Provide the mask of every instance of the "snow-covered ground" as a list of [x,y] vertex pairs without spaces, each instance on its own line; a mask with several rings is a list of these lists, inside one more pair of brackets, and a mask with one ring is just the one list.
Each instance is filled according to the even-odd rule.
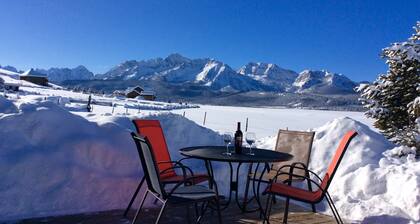
[[[200,108],[193,108],[189,105],[184,105],[145,101],[131,101],[103,96],[93,96],[101,105],[94,105],[93,112],[85,112],[87,95],[64,90],[32,86],[26,86],[18,95],[9,93],[5,99],[0,92],[0,221],[42,216],[65,214],[124,208],[137,184],[142,173],[135,147],[129,135],[130,131],[134,129],[130,120],[134,118],[157,119],[161,121],[173,159],[180,158],[178,148],[196,145],[222,144],[220,132],[234,131],[237,121],[245,122],[249,118],[249,130],[257,133],[259,147],[273,148],[276,140],[274,136],[278,128],[287,128],[297,130],[316,130],[310,167],[320,175],[324,173],[341,137],[349,130],[357,130],[359,134],[351,144],[329,190],[342,216],[350,221],[366,223],[420,223],[420,162],[411,155],[400,158],[393,156],[398,150],[372,128],[372,121],[364,118],[363,113],[289,109],[224,107],[200,105]],[[224,181],[228,174],[226,166],[222,164],[215,164],[216,179],[222,193],[226,193],[228,184]],[[196,161],[188,164],[196,170],[204,171],[202,161]],[[329,212],[325,202],[317,206],[320,211]],[[207,112],[206,125],[202,126],[205,111]],[[113,114],[111,104],[116,104]]]
[[275,136],[279,128],[294,130],[308,130],[318,127],[335,118],[340,117],[348,117],[361,122],[373,128],[373,124],[372,120],[367,118],[361,112],[341,111],[313,110],[300,109],[278,108],[263,108],[241,107],[219,106],[200,105],[199,108],[184,110],[176,110],[172,112],[183,115],[185,111],[185,117],[196,122],[198,124],[203,125],[204,117],[206,113],[206,121],[204,126],[217,131],[222,132],[228,131],[232,132],[236,127],[236,122],[240,122],[244,131],[245,128],[246,120],[248,117],[248,130],[256,133],[258,138],[259,137]]

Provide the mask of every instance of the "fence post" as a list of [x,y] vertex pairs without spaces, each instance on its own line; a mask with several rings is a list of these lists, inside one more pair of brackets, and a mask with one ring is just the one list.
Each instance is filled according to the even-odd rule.
[[185,110],[183,113],[183,117],[185,117]]
[[140,103],[138,106],[138,113],[140,113]]
[[206,116],[207,112],[206,111],[204,115],[203,126],[205,126],[206,120]]
[[115,105],[113,102],[112,107],[112,115],[114,113]]
[[247,133],[248,129],[248,116],[246,119],[246,125],[245,130]]

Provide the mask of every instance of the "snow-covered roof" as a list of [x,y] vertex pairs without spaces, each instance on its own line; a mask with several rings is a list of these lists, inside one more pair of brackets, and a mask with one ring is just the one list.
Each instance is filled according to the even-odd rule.
[[[127,88],[127,90],[125,92],[126,94],[133,91],[137,92],[139,94],[144,91],[144,88],[143,88],[139,86],[134,86],[136,87],[131,87]],[[141,89],[140,91],[138,90]]]
[[0,68],[0,74],[8,75],[11,76],[15,76],[20,74],[18,73],[4,69]]
[[37,71],[32,68],[28,70],[21,74],[20,76],[32,76],[41,77],[46,77],[44,78],[48,77],[44,74]]

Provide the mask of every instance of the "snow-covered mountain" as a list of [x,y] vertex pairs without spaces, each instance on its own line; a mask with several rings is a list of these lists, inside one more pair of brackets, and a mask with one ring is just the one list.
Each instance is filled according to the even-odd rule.
[[71,69],[69,68],[51,68],[47,70],[45,69],[37,69],[35,70],[39,72],[47,75],[49,80],[53,82],[61,82],[67,80],[88,80],[93,79],[94,75],[93,73],[89,71],[86,67],[85,67],[81,65]]
[[355,83],[343,75],[322,71],[315,71],[305,70],[299,74],[291,70],[282,68],[275,64],[257,62],[259,63],[251,62],[246,65],[241,67],[238,71],[233,70],[230,66],[222,62],[212,59],[207,58],[199,59],[190,59],[178,54],[172,54],[165,58],[158,58],[140,61],[130,60],[116,66],[106,73],[95,77],[106,80],[149,80],[160,81],[172,84],[182,84],[186,83],[201,86],[208,87],[213,90],[230,91],[268,91],[309,93],[332,94],[354,93]]
[[18,73],[18,70],[14,67],[9,65],[3,66],[0,65],[0,68],[5,70],[13,72]]
[[205,58],[203,59],[190,59],[178,54],[172,54],[164,59],[160,58],[140,61],[131,60],[123,63],[113,68],[106,73],[97,77],[107,80],[111,79],[128,80],[160,80],[165,82],[177,84],[184,83],[197,84],[195,85],[206,86],[214,90],[222,90],[246,91],[259,90],[261,91],[272,90],[272,88],[247,76],[244,76],[238,73],[225,63],[212,59]]
[[293,85],[296,89],[295,91],[301,93],[311,93],[330,94],[354,93],[354,88],[357,84],[345,76],[341,74],[332,73],[324,70],[319,71],[307,70],[303,70],[299,75],[294,82]]
[[293,83],[299,74],[291,70],[284,69],[275,64],[258,62],[258,63],[251,62],[246,65],[242,67],[238,70],[238,74],[245,75],[266,85],[271,86],[276,90],[281,91],[287,91],[291,88]]
[[[329,94],[342,94],[355,93],[353,89],[357,84],[343,75],[322,71],[305,70],[299,74],[291,70],[282,68],[275,64],[258,62],[250,62],[236,71],[226,64],[218,60],[207,58],[191,59],[176,53],[170,55],[165,58],[157,58],[139,61],[133,60],[126,61],[114,67],[104,74],[99,74],[95,75],[83,66],[79,66],[73,69],[63,68],[37,69],[37,71],[46,74],[50,81],[59,83],[70,80],[93,80],[97,83],[106,80],[118,81],[120,86],[126,85],[129,86],[133,85],[133,81],[144,84],[151,82],[162,87],[169,85],[175,85],[184,88],[198,87],[214,91],[231,92],[245,92],[250,91],[269,92],[306,93]],[[7,69],[13,71],[18,70],[8,65]],[[110,82],[104,82],[103,86],[109,85]]]

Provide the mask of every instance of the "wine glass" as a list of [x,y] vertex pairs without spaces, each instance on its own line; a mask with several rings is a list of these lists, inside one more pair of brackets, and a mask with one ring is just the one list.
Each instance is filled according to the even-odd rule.
[[226,146],[226,152],[222,153],[225,155],[229,155],[228,156],[232,155],[230,151],[229,150],[229,145],[230,145],[232,141],[233,135],[231,132],[225,132],[223,135],[223,139]]
[[254,142],[255,144],[256,138],[256,134],[253,132],[247,132],[246,135],[246,142],[248,143],[249,147],[249,153],[246,154],[251,155],[255,155],[252,150],[252,146]]

